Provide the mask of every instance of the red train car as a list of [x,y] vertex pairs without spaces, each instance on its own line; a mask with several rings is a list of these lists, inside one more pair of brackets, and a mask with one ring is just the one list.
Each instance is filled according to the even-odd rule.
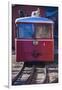
[[54,61],[54,39],[53,34],[54,22],[51,20],[47,18],[41,17],[30,17],[32,16],[29,17],[17,18],[15,22],[16,23],[17,31],[17,36],[15,40],[16,50],[16,60],[17,62],[22,61],[26,62],[27,61],[45,61],[43,62],[47,61],[46,62],[50,61],[50,62]]

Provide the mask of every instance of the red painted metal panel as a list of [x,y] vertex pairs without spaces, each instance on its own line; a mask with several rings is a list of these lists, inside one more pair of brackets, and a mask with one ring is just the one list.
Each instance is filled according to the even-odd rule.
[[33,45],[33,40],[29,41],[23,41],[19,40],[17,41],[16,42],[16,61],[53,61],[54,59],[54,41],[53,40],[49,41],[48,40],[46,41],[47,40],[43,41],[41,40],[40,42],[39,40],[37,45]]
[[16,60],[17,62],[23,60],[22,51],[22,42],[20,41],[16,41]]

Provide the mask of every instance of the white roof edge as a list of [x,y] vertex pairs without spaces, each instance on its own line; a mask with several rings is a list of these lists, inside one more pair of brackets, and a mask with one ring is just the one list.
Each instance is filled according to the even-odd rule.
[[[33,23],[50,23],[54,24],[54,22],[53,21],[49,19],[49,21],[36,21],[38,22],[33,21]],[[18,22],[19,19],[22,19],[20,20],[27,18],[27,19],[31,17],[30,15],[30,17],[26,17],[18,18],[15,20],[15,23]],[[37,18],[39,17],[34,16]],[[32,21],[29,22],[32,23]],[[24,22],[26,22],[25,20]],[[44,16],[44,18],[45,18],[45,17]],[[19,20],[19,22],[20,22],[20,21]],[[21,22],[22,22],[22,21],[21,20]]]
[[15,24],[19,19],[23,20],[21,19],[30,18],[28,17],[20,17],[22,18],[18,18],[15,20]]

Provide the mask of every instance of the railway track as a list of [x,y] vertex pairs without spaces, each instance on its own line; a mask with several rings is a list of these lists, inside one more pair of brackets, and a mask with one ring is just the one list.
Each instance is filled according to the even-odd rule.
[[22,68],[18,74],[17,74],[15,78],[12,79],[12,85],[22,85],[33,84],[37,84],[50,83],[57,83],[58,81],[58,66],[56,65],[46,65],[42,66],[42,64],[38,65],[40,64],[34,64],[28,65],[30,64],[24,64]]

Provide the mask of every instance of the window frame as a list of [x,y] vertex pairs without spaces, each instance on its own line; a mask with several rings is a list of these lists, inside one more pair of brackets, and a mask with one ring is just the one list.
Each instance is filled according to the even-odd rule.
[[51,27],[51,38],[36,38],[36,36],[32,36],[31,38],[30,37],[28,38],[21,38],[23,37],[20,38],[19,35],[19,24],[17,27],[17,32],[15,32],[18,33],[18,37],[17,38],[17,34],[16,34],[16,38],[20,39],[49,39],[53,39],[53,24],[51,23],[19,23],[22,24],[35,24],[33,25],[32,26],[33,30],[31,31],[34,31],[33,35],[35,34],[36,35],[36,30],[35,29],[37,25],[51,25],[50,29]]

